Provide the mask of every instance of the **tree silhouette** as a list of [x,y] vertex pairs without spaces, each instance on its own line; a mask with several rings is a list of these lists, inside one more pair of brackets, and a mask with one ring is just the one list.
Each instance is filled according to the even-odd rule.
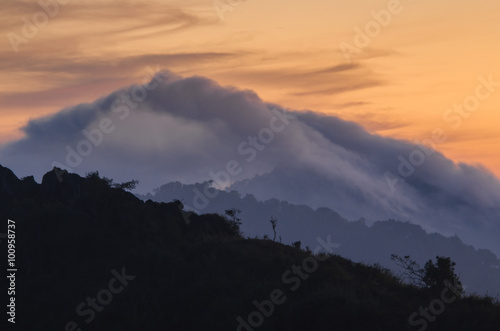
[[138,180],[133,180],[121,183],[114,183],[113,179],[112,179],[105,177],[100,177],[99,172],[100,171],[94,171],[86,174],[86,179],[89,179],[94,181],[99,182],[107,186],[107,187],[120,189],[125,190],[131,190],[135,189],[139,182]]
[[433,290],[439,291],[446,287],[451,283],[456,287],[459,292],[463,293],[463,288],[458,276],[455,273],[455,267],[456,263],[452,261],[450,257],[444,257],[436,256],[436,264],[431,259],[424,265],[425,274],[423,279],[427,287]]
[[427,288],[433,291],[440,291],[451,284],[455,287],[458,292],[463,293],[463,288],[458,276],[455,274],[455,267],[456,263],[452,261],[450,257],[444,257],[436,256],[436,260],[435,264],[432,260],[427,261],[423,269],[419,264],[414,261],[408,256],[401,257],[395,254],[391,254],[391,258],[396,264],[404,269],[403,277],[415,286]]
[[407,280],[409,283],[418,287],[426,287],[426,284],[424,280],[425,276],[425,272],[423,268],[421,268],[419,264],[414,261],[408,256],[401,257],[395,254],[391,254],[391,258],[397,265],[405,270],[402,274],[403,279]]
[[275,241],[276,237],[276,227],[278,220],[272,216],[271,217],[270,222],[272,226],[274,234],[273,241]]
[[231,226],[232,229],[241,234],[240,228],[241,224],[241,219],[238,217],[241,212],[242,211],[236,208],[226,209],[225,212],[228,221]]

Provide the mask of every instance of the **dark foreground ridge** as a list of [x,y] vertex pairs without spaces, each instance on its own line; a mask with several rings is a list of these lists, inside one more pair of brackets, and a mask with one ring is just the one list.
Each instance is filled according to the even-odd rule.
[[[318,248],[304,249],[288,246],[269,240],[243,238],[234,222],[216,214],[200,215],[183,213],[181,202],[159,203],[148,201],[144,202],[120,188],[115,188],[99,177],[85,178],[56,170],[47,173],[39,185],[30,177],[20,180],[8,169],[0,166],[0,214],[3,233],[8,218],[16,223],[16,260],[18,269],[16,283],[16,329],[23,330],[315,330],[450,330],[500,330],[500,307],[490,299],[477,297],[460,297],[451,286],[440,290],[418,288],[404,284],[385,269],[355,263],[336,255],[317,254],[331,246],[327,235],[318,239]],[[5,325],[7,317],[3,311],[1,325]],[[2,295],[2,307],[8,304]],[[2,256],[6,246],[2,241]],[[2,292],[9,286],[2,284]]]

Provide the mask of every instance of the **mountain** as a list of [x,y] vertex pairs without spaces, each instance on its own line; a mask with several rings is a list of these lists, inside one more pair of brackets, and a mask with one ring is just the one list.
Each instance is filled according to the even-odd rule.
[[[390,258],[391,254],[409,255],[422,265],[429,259],[439,256],[448,256],[457,262],[457,269],[468,292],[492,295],[496,297],[500,296],[500,261],[495,254],[488,250],[475,248],[465,244],[456,236],[446,237],[437,233],[428,233],[419,226],[411,223],[392,220],[378,221],[368,226],[365,220],[349,221],[330,209],[322,207],[315,210],[305,205],[297,205],[275,199],[260,201],[250,194],[243,196],[236,191],[224,191],[214,188],[212,182],[207,182],[190,185],[185,185],[179,182],[173,182],[161,186],[152,194],[136,196],[144,200],[150,199],[159,202],[169,202],[177,199],[192,210],[223,214],[226,209],[235,208],[241,210],[242,223],[241,228],[244,234],[250,237],[272,235],[271,217],[278,218],[277,233],[283,242],[289,244],[299,241],[305,246],[313,247],[318,236],[329,234],[339,246],[335,252],[354,261],[373,264],[377,263],[396,272],[398,268]],[[194,208],[195,204],[200,209]]]
[[[500,180],[487,169],[479,165],[454,162],[438,151],[439,144],[446,138],[443,130],[435,132],[423,141],[411,141],[386,137],[369,131],[357,123],[334,116],[336,109],[329,109],[327,114],[312,110],[291,109],[263,100],[253,91],[222,85],[201,76],[185,77],[166,71],[158,74],[147,84],[124,87],[93,102],[68,107],[48,116],[30,120],[23,129],[23,137],[0,146],[0,162],[23,176],[35,175],[35,179],[40,180],[44,170],[55,166],[82,175],[98,168],[104,175],[123,182],[133,172],[142,183],[137,189],[142,193],[149,192],[160,184],[175,181],[191,183],[213,180],[218,189],[232,188],[243,194],[251,194],[261,201],[274,198],[296,204],[305,204],[314,208],[327,207],[350,219],[364,218],[371,223],[378,220],[395,219],[419,225],[427,232],[436,232],[446,236],[458,236],[467,244],[500,254]],[[146,91],[138,100],[137,90]]]
[[386,269],[356,263],[331,253],[331,238],[325,234],[310,251],[263,239],[243,239],[232,220],[213,214],[198,215],[184,212],[181,202],[161,203],[142,201],[96,173],[85,178],[56,169],[44,175],[40,185],[31,178],[18,179],[9,169],[0,166],[0,218],[14,221],[17,271],[15,280],[16,328],[27,330],[250,330],[332,330],[409,330],[425,326],[430,330],[497,330],[500,323],[500,306],[488,298],[462,296],[452,284],[440,293],[403,284]]

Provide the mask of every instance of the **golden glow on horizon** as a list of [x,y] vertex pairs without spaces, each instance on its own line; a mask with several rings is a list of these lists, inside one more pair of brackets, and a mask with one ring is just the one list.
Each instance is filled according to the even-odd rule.
[[59,12],[26,43],[19,44],[19,52],[15,53],[7,36],[11,31],[22,37],[23,16],[30,20],[41,9],[35,0],[5,2],[0,12],[4,20],[0,25],[0,71],[2,79],[0,83],[0,143],[23,136],[18,129],[28,120],[82,102],[90,102],[114,90],[129,84],[141,82],[147,66],[167,68],[181,75],[204,75],[226,85],[255,90],[264,100],[278,103],[293,109],[308,109],[330,113],[355,121],[380,134],[410,140],[429,138],[434,128],[442,128],[448,136],[447,141],[436,147],[454,160],[483,164],[500,176],[500,160],[495,147],[500,145],[500,131],[496,128],[500,121],[500,88],[487,99],[456,129],[442,119],[444,112],[474,93],[479,77],[492,74],[495,81],[500,81],[500,43],[499,1],[490,0],[468,1],[401,1],[399,14],[392,15],[390,23],[348,62],[338,47],[343,42],[354,44],[355,26],[362,28],[374,19],[369,12],[387,9],[389,1],[343,1],[319,0],[315,2],[275,0],[271,2],[247,0],[225,13],[223,22],[219,19],[211,0],[123,1],[74,0],[59,7]]

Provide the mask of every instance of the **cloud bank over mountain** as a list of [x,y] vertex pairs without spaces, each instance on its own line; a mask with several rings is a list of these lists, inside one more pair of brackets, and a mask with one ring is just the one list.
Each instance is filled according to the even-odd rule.
[[[351,219],[363,217],[371,221],[393,218],[418,224],[428,230],[461,237],[465,242],[500,253],[500,182],[491,172],[480,166],[455,163],[433,149],[430,141],[421,145],[372,134],[359,125],[336,117],[309,111],[296,111],[263,101],[252,91],[222,86],[204,77],[180,77],[170,72],[160,72],[144,83],[119,90],[92,103],[66,108],[51,116],[31,120],[23,129],[25,137],[0,148],[0,163],[14,170],[18,176],[35,174],[38,178],[54,165],[81,174],[96,170],[119,181],[134,178],[141,180],[140,191],[145,192],[172,180],[191,183],[212,179],[217,187],[235,189],[253,194],[258,198],[277,198],[296,203],[306,203],[313,207],[326,206]],[[193,201],[193,208],[202,209],[204,204]],[[205,202],[210,200],[210,190],[204,190]],[[436,132],[434,144],[439,141],[441,133]]]

